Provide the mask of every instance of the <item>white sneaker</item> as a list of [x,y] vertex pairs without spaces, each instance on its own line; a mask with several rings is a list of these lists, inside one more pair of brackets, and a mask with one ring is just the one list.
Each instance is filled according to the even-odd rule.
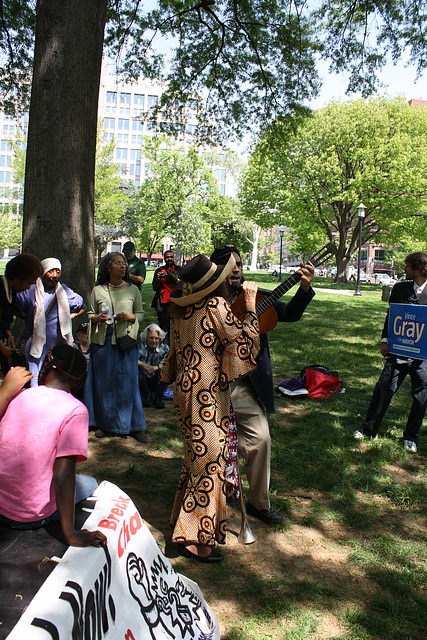
[[417,452],[417,446],[415,442],[410,440],[404,440],[403,443],[404,450],[415,453]]
[[357,431],[353,432],[352,437],[357,440],[361,440],[365,438],[365,437],[369,438],[369,437],[373,440],[377,440],[378,438],[378,434],[377,434],[373,437],[367,436],[365,436],[365,434],[359,430],[355,430]]

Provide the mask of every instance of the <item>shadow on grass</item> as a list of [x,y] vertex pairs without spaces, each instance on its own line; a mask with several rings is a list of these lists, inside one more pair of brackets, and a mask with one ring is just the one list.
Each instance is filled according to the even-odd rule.
[[[298,374],[304,366],[316,363],[336,368],[348,392],[323,401],[277,397],[277,411],[270,418],[273,445],[272,464],[272,504],[286,515],[285,525],[272,529],[251,520],[259,541],[247,548],[235,544],[230,534],[225,551],[226,561],[218,566],[204,566],[181,558],[174,560],[174,567],[197,582],[225,628],[223,640],[299,639],[325,637],[343,640],[425,640],[427,608],[425,598],[427,533],[425,524],[427,492],[424,436],[422,432],[418,456],[403,452],[400,438],[410,408],[410,386],[404,383],[383,421],[380,441],[357,444],[350,434],[360,426],[375,383],[382,368],[382,358],[378,355],[381,330],[387,305],[370,292],[362,300],[318,293],[300,322],[279,326],[269,334],[275,381]],[[152,415],[147,412],[151,443],[138,449],[119,441],[96,443],[95,475],[115,482],[131,496],[144,518],[170,540],[168,521],[181,465],[181,446],[178,424],[172,408],[168,407],[160,424],[151,425]],[[318,632],[321,619],[333,615],[338,628],[327,636]],[[166,543],[166,555],[171,556]]]

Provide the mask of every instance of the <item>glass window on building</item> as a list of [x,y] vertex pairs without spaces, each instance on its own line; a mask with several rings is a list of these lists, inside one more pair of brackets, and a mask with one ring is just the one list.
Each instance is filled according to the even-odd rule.
[[146,131],[149,132],[156,132],[157,130],[157,123],[153,122],[147,122],[146,127]]
[[138,120],[134,119],[132,121],[132,130],[135,131],[143,131],[143,126],[144,124],[142,120]]
[[118,118],[118,126],[119,130],[123,130],[128,131],[129,129],[129,120],[127,119]]
[[11,165],[11,156],[0,155],[0,166],[3,167],[10,167]]
[[220,184],[219,186],[219,190],[221,195],[225,195],[225,186],[224,184]]
[[117,103],[117,92],[107,91],[107,95],[106,96],[107,100],[107,104],[114,105],[118,104]]
[[148,97],[147,104],[148,108],[152,108],[158,105],[158,96],[152,95],[148,95]]
[[131,149],[130,154],[130,160],[133,161],[140,161],[141,157],[141,150],[139,149]]
[[0,183],[9,183],[10,181],[10,172],[4,171],[0,171]]
[[104,123],[105,129],[110,129],[110,130],[115,128],[115,118],[104,117]]
[[123,143],[127,144],[128,142],[128,134],[119,133],[117,137],[118,144],[119,143]]
[[385,259],[385,249],[383,248],[375,248],[374,251],[374,259],[380,261],[384,261]]
[[144,94],[136,94],[135,92],[134,97],[134,105],[136,105],[144,107],[144,101],[145,97]]
[[188,101],[188,107],[189,109],[197,112],[198,108],[198,101],[193,99]]
[[12,145],[10,141],[2,139],[0,147],[1,151],[12,151]]
[[127,149],[125,148],[116,148],[116,159],[127,160]]
[[120,93],[120,104],[130,105],[131,103],[131,94],[129,93],[122,93],[124,92]]
[[3,125],[3,133],[6,134],[13,134],[14,130],[14,125]]
[[132,134],[131,139],[131,143],[134,144],[142,144],[142,135],[138,134]]

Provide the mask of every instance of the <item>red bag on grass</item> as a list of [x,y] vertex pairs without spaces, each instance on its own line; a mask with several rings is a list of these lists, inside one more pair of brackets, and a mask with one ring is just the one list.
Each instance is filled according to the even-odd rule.
[[342,389],[343,385],[343,381],[337,377],[337,373],[330,370],[326,367],[319,365],[314,365],[303,370],[305,374],[306,378],[305,386],[308,391],[308,398],[325,399],[331,396],[335,389]]

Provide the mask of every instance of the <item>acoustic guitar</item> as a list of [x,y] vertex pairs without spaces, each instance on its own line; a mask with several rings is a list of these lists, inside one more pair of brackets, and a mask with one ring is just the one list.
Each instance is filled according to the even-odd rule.
[[[259,319],[260,329],[260,334],[264,334],[272,329],[276,326],[278,319],[277,312],[272,305],[278,300],[290,289],[301,280],[301,273],[294,273],[276,288],[272,291],[258,290],[256,298],[256,312]],[[311,264],[314,268],[320,265],[336,252],[334,243],[329,243],[314,254],[306,264]],[[231,308],[235,316],[240,319],[245,315],[246,308],[240,282],[233,287],[241,291],[231,306]]]

